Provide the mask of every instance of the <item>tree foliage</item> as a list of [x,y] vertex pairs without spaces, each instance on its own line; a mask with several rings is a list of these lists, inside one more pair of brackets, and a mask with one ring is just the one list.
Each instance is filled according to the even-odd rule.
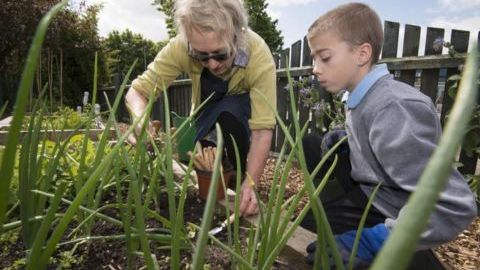
[[154,0],[152,4],[158,7],[156,9],[164,13],[166,18],[166,24],[168,33],[170,38],[177,36],[177,32],[174,21],[173,7],[174,9],[175,0]]
[[112,31],[105,40],[105,48],[115,60],[114,68],[114,72],[121,72],[122,76],[126,74],[129,68],[136,58],[138,59],[137,63],[132,72],[131,78],[134,78],[145,70],[146,70],[148,64],[153,61],[155,56],[163,45],[163,43],[155,43],[152,41],[144,38],[141,34],[137,34],[127,29],[121,33],[118,31]]
[[[268,5],[264,0],[245,0],[244,3],[249,15],[249,24],[250,28],[261,36],[266,42],[273,53],[280,51],[283,45],[283,37],[281,31],[277,29],[278,20],[273,20],[266,12]],[[173,9],[175,0],[154,0],[153,5],[157,6],[157,9],[165,14],[166,18],[166,23],[168,31],[170,37],[174,37],[177,32],[174,24]]]
[[265,0],[245,0],[245,5],[249,14],[249,24],[250,28],[261,36],[265,41],[268,45],[270,49],[273,53],[280,51],[283,45],[283,38],[281,30],[277,29],[278,20],[274,20],[267,14],[266,10],[268,6]]
[[[98,20],[97,16],[102,6],[94,5],[87,5],[83,1],[77,7],[71,6],[61,12],[54,20],[49,28],[41,55],[40,64],[32,91],[32,96],[37,95],[46,83],[49,90],[50,103],[53,107],[61,102],[65,105],[75,106],[81,102],[82,92],[91,90],[93,83],[93,77],[95,53],[99,52],[99,76],[98,80],[99,86],[109,81],[109,77],[105,57],[102,52],[102,43],[97,31]],[[2,9],[0,9],[0,65],[0,105],[8,101],[9,105],[14,104],[13,100],[17,91],[18,83],[25,62],[26,56],[36,28],[42,16],[54,5],[60,0],[2,0]]]

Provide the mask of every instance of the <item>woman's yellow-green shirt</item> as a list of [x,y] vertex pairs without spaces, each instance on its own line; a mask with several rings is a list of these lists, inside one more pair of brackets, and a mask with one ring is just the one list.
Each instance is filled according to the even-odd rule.
[[[229,89],[226,95],[232,95],[250,92],[251,108],[251,119],[249,119],[249,125],[251,130],[262,129],[272,129],[275,125],[275,114],[272,108],[276,111],[276,70],[272,55],[267,45],[261,37],[249,29],[247,33],[248,51],[246,52],[248,57],[247,62],[245,66],[234,66],[230,74]],[[155,96],[159,95],[160,91],[167,87],[183,72],[188,73],[192,82],[192,112],[200,103],[200,77],[203,67],[200,62],[193,59],[188,55],[188,49],[187,44],[182,38],[176,37],[169,41],[167,45],[160,51],[153,62],[149,64],[147,70],[133,81],[132,87],[137,91],[149,98],[151,91],[156,91]]]

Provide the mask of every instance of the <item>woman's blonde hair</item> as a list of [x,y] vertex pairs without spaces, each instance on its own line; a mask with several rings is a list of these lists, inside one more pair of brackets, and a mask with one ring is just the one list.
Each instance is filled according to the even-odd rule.
[[194,29],[201,32],[215,32],[225,43],[230,53],[235,53],[237,49],[246,50],[247,45],[246,36],[246,32],[248,25],[248,16],[242,0],[175,0],[174,14],[176,26],[179,34],[184,38]]
[[357,46],[368,42],[372,47],[372,56],[371,63],[374,64],[378,62],[383,42],[383,31],[380,19],[376,12],[369,7],[369,6],[362,3],[349,3],[336,8],[319,17],[309,28],[307,37],[309,41],[318,35],[323,34],[329,31],[336,35],[341,39],[353,46]]

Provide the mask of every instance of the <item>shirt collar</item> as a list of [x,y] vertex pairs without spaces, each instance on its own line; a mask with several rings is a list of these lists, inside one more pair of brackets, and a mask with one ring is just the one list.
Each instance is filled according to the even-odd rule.
[[350,94],[347,101],[347,105],[349,109],[353,109],[360,104],[361,101],[371,88],[374,83],[378,81],[382,77],[390,73],[389,72],[386,64],[379,64],[374,67],[360,82]]
[[235,56],[233,64],[233,66],[236,66],[244,68],[246,67],[249,61],[249,54],[245,51],[241,49],[239,49]]

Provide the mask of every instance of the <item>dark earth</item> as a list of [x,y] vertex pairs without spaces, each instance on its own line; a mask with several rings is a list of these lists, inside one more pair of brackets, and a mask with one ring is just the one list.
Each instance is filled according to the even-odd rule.
[[[126,269],[126,246],[124,241],[118,240],[100,240],[78,245],[73,254],[69,252],[75,246],[71,244],[63,246],[55,255],[49,269],[56,269],[61,260],[65,269]],[[442,261],[446,269],[480,269],[480,218],[477,217],[468,229],[458,236],[456,240],[435,249],[436,254]],[[25,254],[25,248],[18,229],[3,234],[0,239],[0,269],[23,269]],[[229,254],[220,248],[210,243],[204,256],[208,269],[232,269],[231,260]],[[185,205],[185,221],[200,225],[204,207],[204,202],[198,198],[197,190],[190,190]],[[266,201],[274,169],[275,159],[271,158],[268,162],[258,188],[260,197]],[[297,168],[291,168],[287,186],[286,199],[299,191],[303,184],[303,175]],[[103,221],[98,221],[93,225],[91,235],[109,235],[122,234],[124,229]],[[170,254],[169,250],[162,249],[160,245],[152,241],[151,246],[152,251],[160,262],[161,269],[170,269],[169,258]],[[190,249],[181,252],[181,260],[182,268],[188,268],[192,255]],[[166,196],[161,194],[159,198],[160,213],[164,218],[168,216]],[[216,225],[225,219],[225,215],[219,206],[215,214],[212,226]],[[295,265],[289,265],[279,258],[273,269],[295,269]],[[142,268],[145,264],[142,258],[135,256],[132,265],[133,270]],[[146,224],[148,228],[157,228],[161,226],[155,219],[147,218]],[[102,213],[112,216],[119,216],[116,209],[108,209]],[[115,198],[113,193],[105,194],[106,202]],[[217,236],[221,241],[226,242],[226,234]],[[246,239],[246,229],[240,229],[243,234],[243,239]],[[246,228],[248,224],[242,223],[241,227]],[[304,198],[301,207],[308,199]],[[70,230],[77,225],[72,223]],[[195,244],[195,238],[191,242]]]

